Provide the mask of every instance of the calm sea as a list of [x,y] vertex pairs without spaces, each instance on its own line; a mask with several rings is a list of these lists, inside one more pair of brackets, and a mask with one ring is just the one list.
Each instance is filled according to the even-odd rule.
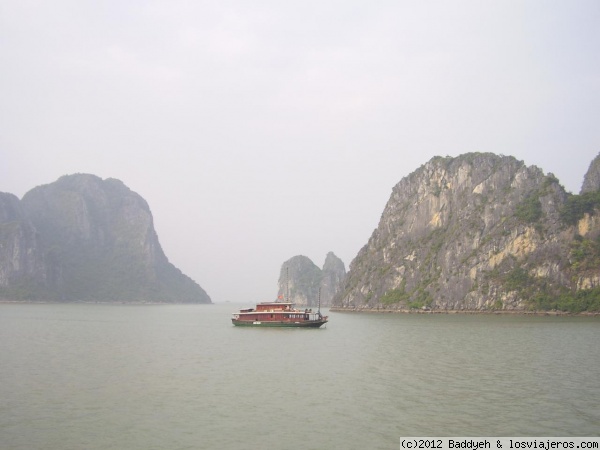
[[600,317],[538,317],[479,315],[423,315],[330,313],[330,323],[323,329],[253,329],[232,327],[229,315],[241,305],[65,305],[1,304],[0,309],[0,446],[1,450],[188,449],[397,449],[399,436],[597,436],[600,429]]

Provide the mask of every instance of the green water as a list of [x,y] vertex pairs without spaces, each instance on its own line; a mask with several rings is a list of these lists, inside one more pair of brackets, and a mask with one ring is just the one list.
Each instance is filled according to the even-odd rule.
[[230,315],[239,305],[29,305],[1,304],[0,309],[0,449],[78,449],[397,449],[399,436],[597,436],[600,425],[600,317],[538,317],[475,315],[419,315],[330,313],[330,322],[322,329],[243,328],[231,326]]

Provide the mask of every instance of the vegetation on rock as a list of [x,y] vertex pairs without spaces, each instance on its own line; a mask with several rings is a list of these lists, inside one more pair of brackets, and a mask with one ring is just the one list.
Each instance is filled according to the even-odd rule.
[[[0,298],[13,300],[150,302],[187,302],[210,303],[210,298],[201,287],[171,264],[163,253],[154,229],[152,215],[146,201],[116,179],[103,180],[93,175],[79,174],[62,177],[54,183],[32,189],[19,202],[17,198],[0,197],[0,227]],[[9,218],[8,210],[13,211]]]
[[584,182],[588,190],[576,196],[567,193],[554,175],[544,173],[534,165],[530,167],[512,157],[483,153],[471,153],[457,157],[436,157],[399,182],[394,188],[376,230],[352,262],[343,288],[334,299],[334,307],[353,309],[393,309],[511,311],[556,310],[569,312],[600,311],[600,191],[592,189],[600,186],[600,164],[591,163],[594,181]]

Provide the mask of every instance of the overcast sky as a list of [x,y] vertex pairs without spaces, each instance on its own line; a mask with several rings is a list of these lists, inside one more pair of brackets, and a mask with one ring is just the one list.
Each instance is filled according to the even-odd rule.
[[476,151],[510,155],[555,174],[567,190],[577,194],[590,161],[600,152],[600,1],[535,1],[269,0],[171,1],[0,0],[0,190],[22,197],[32,187],[52,182],[64,174],[87,173],[120,179],[149,202],[162,247],[170,261],[199,283],[216,302],[274,300],[280,267],[290,257],[303,253],[321,267],[328,251],[332,251],[348,265],[375,229],[394,184],[436,155],[453,156]]

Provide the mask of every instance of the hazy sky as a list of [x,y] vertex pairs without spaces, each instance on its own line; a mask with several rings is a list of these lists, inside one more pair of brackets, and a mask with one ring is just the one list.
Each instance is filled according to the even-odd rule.
[[321,267],[329,250],[337,254],[348,265],[375,229],[394,184],[436,155],[452,156],[475,151],[512,155],[557,176],[569,192],[578,193],[588,164],[600,151],[600,1],[533,1],[271,0],[170,1],[0,0],[0,190],[21,196],[30,189],[71,173],[88,173],[120,179],[149,202],[162,246],[169,260],[204,287],[215,302],[274,300],[281,263],[301,253]]

